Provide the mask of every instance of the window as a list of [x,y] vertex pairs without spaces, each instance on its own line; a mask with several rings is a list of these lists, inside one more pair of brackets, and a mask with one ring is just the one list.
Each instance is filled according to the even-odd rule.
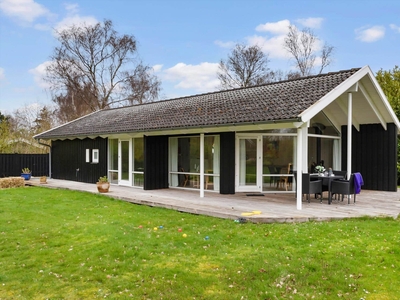
[[114,184],[118,184],[118,139],[109,139],[109,173],[108,178],[109,176],[109,181]]
[[97,149],[93,149],[92,152],[92,163],[98,163],[99,161],[99,150]]
[[263,138],[262,154],[263,162],[263,192],[271,191],[269,192],[282,191],[290,191],[294,188],[293,184],[293,167],[296,163],[295,158],[295,137],[288,135],[264,135]]
[[[194,188],[198,189],[200,186],[199,182],[200,178],[200,136],[193,136],[191,137],[176,137],[170,138],[170,186],[175,187]],[[204,188],[207,190],[219,190],[219,159],[220,155],[219,146],[219,136],[207,136],[204,137]]]
[[90,149],[86,149],[86,160],[85,158],[86,163],[90,163]]
[[144,140],[141,136],[141,138],[134,138],[133,141],[133,157],[134,159],[132,161],[133,165],[132,166],[133,174],[132,179],[133,177],[133,186],[136,186],[143,187],[144,183]]

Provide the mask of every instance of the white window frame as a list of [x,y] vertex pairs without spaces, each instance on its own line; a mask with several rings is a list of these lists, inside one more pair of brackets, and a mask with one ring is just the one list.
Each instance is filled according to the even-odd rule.
[[86,160],[85,158],[86,163],[90,163],[90,149],[86,149]]
[[99,163],[99,149],[92,149],[92,163]]

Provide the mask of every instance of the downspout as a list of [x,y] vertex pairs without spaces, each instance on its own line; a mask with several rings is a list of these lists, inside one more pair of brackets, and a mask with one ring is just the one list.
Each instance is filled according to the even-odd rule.
[[40,141],[40,139],[36,140],[38,141],[38,144],[49,147],[49,178],[51,178],[51,153],[52,152],[51,149],[52,148],[51,145],[49,145]]

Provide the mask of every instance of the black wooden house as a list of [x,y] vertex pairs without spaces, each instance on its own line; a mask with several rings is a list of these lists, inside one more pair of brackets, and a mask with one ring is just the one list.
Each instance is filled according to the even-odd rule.
[[[246,88],[235,89],[191,96],[127,107],[101,110],[40,134],[35,139],[51,140],[51,173],[53,178],[93,183],[101,176],[107,175],[112,184],[132,186],[147,190],[169,188],[198,189],[202,198],[207,190],[229,195],[237,192],[286,193],[294,192],[293,171],[312,172],[315,165],[323,165],[327,168],[361,173],[364,179],[364,189],[397,191],[397,140],[400,124],[369,67],[329,73]],[[297,206],[301,209],[301,199],[297,197]]]

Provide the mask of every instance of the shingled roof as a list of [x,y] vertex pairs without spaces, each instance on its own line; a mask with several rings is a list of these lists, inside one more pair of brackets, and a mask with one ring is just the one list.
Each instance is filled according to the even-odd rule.
[[80,137],[121,133],[144,132],[159,130],[190,128],[198,128],[207,126],[242,125],[265,122],[282,121],[292,121],[298,119],[300,114],[359,70],[353,69],[267,84],[246,88],[242,88],[197,95],[126,107],[98,111],[35,136],[38,139],[54,139],[74,137]]

